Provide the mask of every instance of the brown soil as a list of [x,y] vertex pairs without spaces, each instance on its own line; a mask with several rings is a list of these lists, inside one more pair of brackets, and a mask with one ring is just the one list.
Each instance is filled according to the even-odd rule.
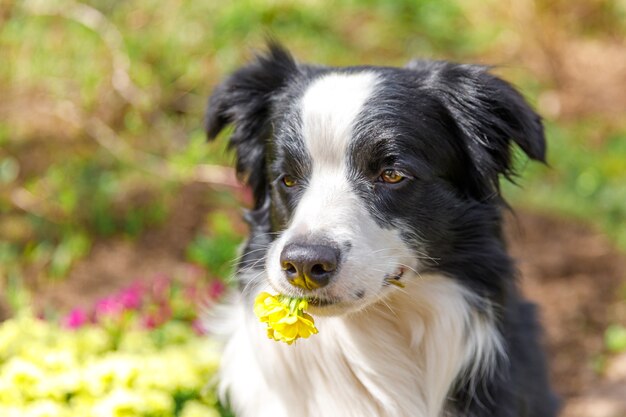
[[174,199],[175,203],[171,209],[169,219],[163,226],[146,232],[136,240],[119,239],[100,241],[95,243],[89,256],[77,264],[66,279],[38,290],[35,296],[35,304],[40,307],[51,308],[62,312],[75,307],[88,307],[93,305],[97,299],[110,294],[136,280],[147,280],[159,275],[174,276],[186,268],[185,251],[188,245],[203,227],[207,213],[214,207],[209,194],[210,190],[206,185],[197,183],[184,187]]
[[587,226],[568,220],[525,212],[518,212],[516,216],[509,219],[508,231],[512,254],[517,260],[521,275],[521,285],[526,295],[538,303],[541,308],[553,378],[560,392],[567,397],[580,393],[597,382],[598,378],[592,367],[593,360],[603,353],[603,331],[613,318],[609,307],[618,303],[619,290],[623,286],[626,275],[626,258],[616,250],[604,236]]
[[[626,257],[618,252],[602,234],[579,222],[520,210],[507,218],[507,228],[511,252],[517,260],[521,274],[520,283],[525,294],[540,305],[545,329],[545,341],[549,355],[552,380],[559,393],[566,399],[580,402],[589,396],[598,394],[598,389],[607,379],[593,370],[593,362],[603,353],[603,333],[608,324],[620,320],[614,313],[619,304],[618,295],[626,277]],[[189,242],[201,227],[211,206],[205,186],[197,185],[184,189],[180,194],[167,224],[146,234],[134,243],[121,240],[100,242],[95,245],[90,256],[75,267],[68,279],[53,287],[41,290],[36,302],[64,310],[77,305],[90,305],[95,299],[111,292],[137,278],[149,278],[158,274],[174,274],[185,266],[184,252]],[[611,384],[604,390],[609,393],[626,387],[626,380]],[[564,417],[593,416],[591,413],[582,414],[567,408]]]

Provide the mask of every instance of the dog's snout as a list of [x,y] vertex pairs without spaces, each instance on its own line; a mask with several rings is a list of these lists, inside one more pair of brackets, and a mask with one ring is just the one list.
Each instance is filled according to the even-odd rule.
[[329,245],[315,244],[291,243],[286,245],[281,253],[280,260],[281,266],[288,280],[292,285],[311,290],[323,287],[327,285],[337,269],[339,260],[339,250]]

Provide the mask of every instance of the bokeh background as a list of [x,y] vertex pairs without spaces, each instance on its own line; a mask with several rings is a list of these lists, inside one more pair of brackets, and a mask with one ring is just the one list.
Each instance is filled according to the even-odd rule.
[[553,382],[566,401],[564,416],[626,417],[626,23],[626,0],[238,0],[234,1],[148,0],[0,0],[0,416],[206,416],[230,414],[214,397],[212,376],[217,362],[216,347],[196,321],[199,308],[209,309],[222,293],[247,227],[240,221],[240,206],[249,204],[249,193],[238,185],[230,167],[234,158],[222,140],[207,144],[201,125],[207,96],[220,79],[246,61],[269,34],[282,42],[302,61],[335,65],[402,65],[415,56],[494,65],[493,71],[516,85],[544,117],[549,145],[548,166],[530,163],[520,156],[517,163],[522,173],[515,186],[507,185],[503,189],[514,210],[508,217],[508,235],[521,272],[520,282],[526,294],[540,303]]

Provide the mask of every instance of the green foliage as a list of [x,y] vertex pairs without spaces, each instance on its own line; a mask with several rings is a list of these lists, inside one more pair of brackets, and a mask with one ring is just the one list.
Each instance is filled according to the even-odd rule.
[[17,161],[11,157],[7,157],[0,160],[0,183],[10,183],[14,181],[17,177],[19,171],[19,167]]
[[[225,2],[132,0],[128,1],[0,1],[0,47],[4,65],[0,66],[0,222],[0,255],[11,259],[0,268],[0,279],[34,266],[41,276],[61,277],[88,252],[94,240],[123,236],[131,239],[162,223],[168,216],[175,191],[199,178],[199,164],[231,165],[232,159],[224,140],[206,144],[202,127],[202,114],[209,91],[218,80],[241,63],[270,35],[284,42],[303,60],[338,65],[370,64],[399,65],[416,56],[498,64],[507,63],[500,70],[535,102],[540,93],[559,86],[558,68],[537,54],[538,45],[559,52],[559,39],[580,40],[626,35],[623,3],[598,0],[588,7],[582,0],[550,2],[540,0],[534,10],[511,9],[497,1],[423,0],[345,0],[279,1],[245,0]],[[626,127],[621,120],[608,127],[603,114],[584,113],[568,120],[548,120],[549,168],[529,163],[520,188],[505,186],[512,203],[554,210],[594,221],[626,249],[626,194],[624,174]],[[229,272],[221,263],[233,258],[237,238],[231,234],[206,230],[189,245],[188,257],[221,275]],[[523,13],[534,13],[529,21],[538,22],[537,28],[524,28],[530,18]],[[586,9],[584,24],[577,16]],[[569,36],[551,36],[560,30]]]
[[614,353],[618,353],[626,351],[626,327],[619,325],[616,324],[609,326],[605,332],[605,345],[610,352]]
[[[499,69],[535,103],[541,93],[561,86],[559,52],[586,40],[621,39],[626,35],[626,1],[537,0],[532,11],[493,0],[311,0],[163,1],[151,0],[28,0],[0,0],[0,247],[0,297],[6,297],[14,311],[22,311],[31,303],[22,278],[28,270],[39,278],[61,278],[88,252],[95,240],[115,238],[134,239],[176,214],[171,212],[173,197],[179,189],[197,180],[208,181],[198,167],[204,164],[233,165],[224,140],[206,144],[201,116],[210,90],[218,81],[247,59],[268,34],[285,43],[301,60],[338,65],[370,64],[401,65],[415,56],[505,65]],[[547,119],[549,167],[528,163],[519,182],[521,187],[505,185],[505,193],[513,205],[545,209],[593,221],[626,249],[626,122],[583,111],[573,117]],[[243,231],[228,210],[233,205],[221,193],[211,192],[211,212],[187,248],[186,257],[221,278],[230,275]],[[197,342],[188,331],[172,326],[146,334],[125,334],[128,344],[137,342],[156,356],[121,357],[113,373],[144,359],[171,366],[175,353],[163,360],[163,351],[175,345],[191,349]],[[31,324],[22,326],[19,318],[6,323],[0,331],[11,330],[41,355],[59,353],[44,335],[52,334],[71,351],[81,337],[29,318]],[[169,393],[168,413],[188,417],[206,412],[206,405],[226,416],[232,415],[197,385]],[[625,329],[614,325],[606,331],[606,346],[612,353],[626,349]],[[6,350],[7,337],[0,338],[0,373],[5,372]],[[95,362],[102,360],[103,349],[83,351]],[[194,357],[195,352],[183,351],[183,361]],[[147,375],[161,377],[167,370]]]
[[560,126],[553,123],[547,124],[547,136],[549,140],[548,167],[530,163],[519,182],[523,187],[506,186],[507,194],[516,205],[525,205],[568,214],[597,224],[626,251],[626,129],[609,134],[595,145],[590,145],[590,140],[601,126],[593,122],[586,122]]
[[[166,219],[171,201],[166,197],[196,177],[198,164],[231,164],[224,140],[207,146],[201,126],[202,114],[210,86],[241,62],[269,34],[288,43],[296,52],[310,60],[348,64],[389,60],[400,63],[411,55],[465,55],[480,48],[481,42],[472,35],[456,36],[466,23],[462,9],[456,1],[419,0],[394,2],[341,0],[331,4],[323,1],[301,2],[287,0],[269,3],[257,0],[226,2],[91,1],[80,3],[67,0],[18,2],[10,0],[0,3],[0,44],[5,64],[0,69],[0,88],[6,108],[16,109],[0,117],[0,214],[11,217],[12,222],[0,222],[0,237],[8,241],[12,252],[18,253],[17,267],[35,266],[46,276],[64,276],[75,261],[87,254],[94,240],[120,235],[133,238]],[[236,238],[211,233],[211,237],[198,236],[189,249],[189,257],[221,274],[229,270],[217,264],[232,259]]]
[[216,276],[223,277],[229,277],[233,271],[235,255],[238,247],[241,242],[241,235],[235,231],[232,220],[222,212],[216,211],[209,216],[208,223],[208,227],[210,235],[200,234],[192,241],[187,250],[187,256],[189,260],[204,267]]

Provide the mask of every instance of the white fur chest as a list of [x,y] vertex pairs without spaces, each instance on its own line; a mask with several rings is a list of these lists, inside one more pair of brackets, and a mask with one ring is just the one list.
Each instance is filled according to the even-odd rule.
[[366,310],[346,316],[316,318],[319,334],[290,346],[266,339],[264,326],[252,315],[250,305],[246,309],[239,303],[233,310],[235,331],[229,339],[224,351],[220,376],[220,391],[225,394],[238,417],[335,416],[339,417],[388,416],[437,417],[442,415],[450,387],[461,373],[471,376],[486,371],[499,351],[499,336],[490,322],[470,309],[467,292],[452,280],[443,277],[431,276],[417,278],[407,286],[406,291],[399,291]]

